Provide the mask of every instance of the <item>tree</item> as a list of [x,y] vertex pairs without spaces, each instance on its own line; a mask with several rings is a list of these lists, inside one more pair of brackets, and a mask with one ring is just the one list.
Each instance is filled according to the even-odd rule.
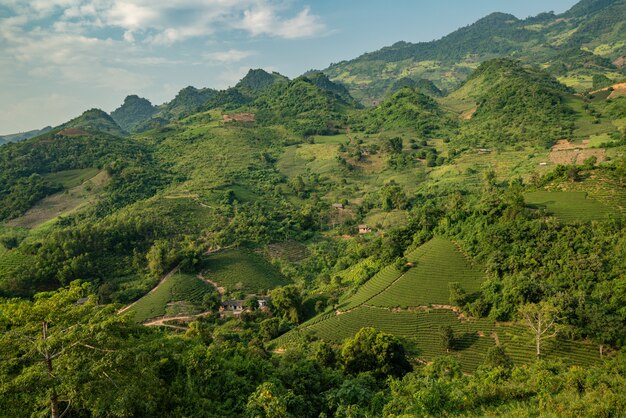
[[290,285],[274,289],[271,293],[271,302],[278,314],[291,322],[298,323],[300,319],[301,311],[300,313],[302,298],[299,290],[295,285]]
[[278,336],[280,331],[280,320],[277,318],[271,318],[264,320],[260,323],[259,328],[259,332],[262,338],[266,341],[272,340]]
[[454,347],[454,342],[455,338],[453,329],[450,325],[446,325],[439,329],[439,335],[442,348],[446,350],[446,352],[450,352]]
[[523,320],[533,335],[535,342],[536,354],[538,358],[541,354],[541,347],[544,341],[556,337],[559,331],[558,317],[559,311],[555,306],[548,302],[544,301],[537,304],[532,303],[521,306],[518,311]]
[[403,148],[403,141],[401,137],[396,137],[385,140],[384,148],[388,153],[393,154],[398,154],[402,152]]
[[145,414],[150,415],[156,412],[148,407],[157,408],[152,397],[138,394],[146,392],[159,396],[160,382],[144,364],[138,364],[139,337],[148,331],[133,323],[129,317],[117,315],[112,306],[97,306],[97,296],[92,294],[89,284],[74,281],[68,287],[55,292],[41,293],[35,296],[34,301],[15,300],[0,304],[0,410],[11,416],[22,416],[48,409],[52,418],[59,418],[72,411],[96,415],[104,414],[104,407],[109,411],[114,410],[121,415]]
[[454,306],[462,307],[465,303],[467,299],[467,294],[465,290],[464,290],[459,282],[450,282],[448,286],[450,295],[450,304]]
[[376,331],[373,327],[362,328],[353,338],[347,340],[343,345],[341,352],[341,359],[344,370],[350,374],[357,374],[363,372],[370,371],[379,377],[384,377],[389,376],[400,377],[410,371],[411,367],[406,357],[406,353],[404,347],[396,337],[385,333]]
[[483,365],[492,368],[500,367],[508,370],[513,367],[513,363],[511,359],[507,354],[503,347],[499,346],[494,346],[489,349],[483,361]]
[[285,390],[281,387],[271,382],[265,382],[258,386],[256,390],[249,398],[246,409],[247,415],[251,417],[278,418],[283,418],[288,416],[287,409],[287,405],[285,399]]

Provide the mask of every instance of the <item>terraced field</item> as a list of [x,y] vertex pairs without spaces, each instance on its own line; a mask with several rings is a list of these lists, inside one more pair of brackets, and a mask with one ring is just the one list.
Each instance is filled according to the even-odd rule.
[[184,304],[188,314],[198,313],[202,310],[200,305],[205,294],[214,290],[212,286],[193,275],[177,273],[166,280],[160,285],[152,291],[147,294],[128,309],[128,312],[134,313],[134,319],[138,322],[144,322],[149,319],[165,316],[168,310],[168,306]]
[[596,200],[588,198],[586,192],[578,191],[537,191],[524,194],[524,198],[529,206],[536,208],[544,209],[549,213],[565,222],[601,220],[614,211],[612,208]]
[[414,258],[416,265],[404,274],[386,290],[367,302],[369,305],[388,307],[412,307],[436,304],[444,305],[449,303],[449,282],[459,282],[462,288],[469,293],[479,290],[484,275],[478,266],[474,266],[460,253],[455,245],[448,240],[440,238],[435,238],[419,248],[409,258]]
[[242,291],[246,293],[252,293],[261,294],[276,287],[288,284],[288,280],[281,275],[279,271],[270,264],[262,257],[252,252],[242,249],[234,249],[217,253],[210,256],[205,260],[206,268],[203,273],[204,277],[218,284],[226,289],[226,291]]
[[[474,370],[482,361],[486,352],[496,342],[490,336],[494,326],[493,322],[489,320],[467,321],[458,319],[454,312],[447,310],[402,311],[395,312],[388,309],[363,306],[345,314],[336,315],[332,313],[323,315],[323,319],[319,321],[312,321],[302,326],[295,332],[287,333],[274,341],[275,345],[280,347],[298,339],[304,334],[312,334],[324,340],[337,343],[351,337],[362,328],[370,326],[380,330],[406,339],[409,349],[421,360],[429,361],[438,356],[449,354],[459,357],[464,369],[468,371]],[[441,340],[438,333],[439,327],[449,325],[453,328],[455,335],[455,349],[450,353],[446,353],[441,344]]]
[[367,282],[339,308],[344,311],[353,309],[364,304],[373,306],[386,307],[416,307],[434,304],[444,305],[449,303],[449,282],[459,282],[465,291],[470,293],[479,289],[483,276],[480,268],[471,264],[459,251],[455,245],[448,240],[441,238],[435,238],[405,256],[414,266],[404,273],[399,271],[395,266],[391,265],[384,268]]
[[8,250],[0,245],[0,279],[6,277],[25,263],[28,257],[28,256],[16,250]]
[[[562,361],[568,364],[585,366],[596,365],[602,361],[598,346],[593,344],[588,344],[580,342],[558,339],[553,339],[545,342],[542,348],[542,357],[549,360],[558,361]],[[500,342],[505,348],[509,355],[516,364],[531,363],[535,358],[535,348],[534,343],[527,330],[524,326],[516,325],[511,326],[497,325],[496,330]]]
[[[472,265],[453,243],[443,238],[435,238],[408,254],[407,259],[415,265],[403,273],[391,265],[384,268],[367,282],[352,296],[339,306],[337,312],[326,312],[304,323],[294,330],[276,339],[273,344],[280,347],[299,340],[305,335],[312,335],[323,340],[339,343],[355,334],[361,328],[370,326],[405,339],[409,349],[414,356],[423,361],[430,361],[435,357],[448,354],[458,357],[464,371],[469,372],[474,370],[481,364],[488,349],[499,341],[517,364],[529,363],[535,359],[534,344],[525,327],[517,325],[498,325],[491,319],[466,320],[460,317],[452,309],[426,308],[433,305],[445,305],[449,303],[449,282],[459,282],[468,293],[478,290],[483,279],[483,273],[479,266]],[[600,361],[598,347],[574,341],[551,341],[545,344],[545,358],[556,360],[567,357],[572,364],[587,365]],[[442,347],[439,328],[449,325],[453,329],[455,337],[454,350],[447,354]]]

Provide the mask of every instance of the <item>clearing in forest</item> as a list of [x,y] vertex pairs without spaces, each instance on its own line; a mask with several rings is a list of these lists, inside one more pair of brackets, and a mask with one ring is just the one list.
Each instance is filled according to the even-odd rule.
[[288,280],[281,275],[279,271],[261,256],[253,252],[243,249],[232,249],[219,252],[211,255],[206,258],[204,262],[205,267],[202,274],[207,279],[226,289],[226,292],[241,291],[245,293],[262,294],[274,288],[288,284]]
[[214,291],[214,287],[192,274],[175,273],[170,277],[160,283],[157,287],[140,299],[129,308],[128,311],[134,313],[134,319],[138,322],[144,322],[150,319],[166,316],[189,315],[197,314],[202,312],[202,300],[205,294]]
[[59,216],[67,214],[95,200],[97,194],[106,184],[111,179],[106,171],[102,171],[90,178],[83,180],[86,172],[78,173],[74,170],[66,172],[55,173],[51,176],[57,176],[59,183],[70,185],[79,183],[73,187],[44,198],[20,217],[11,220],[6,223],[6,226],[13,227],[34,228]]
[[582,191],[536,191],[524,194],[525,201],[530,207],[538,209],[544,209],[550,214],[560,219],[565,222],[598,220],[604,219],[610,213],[615,211],[612,208],[596,200],[588,198],[587,193]]

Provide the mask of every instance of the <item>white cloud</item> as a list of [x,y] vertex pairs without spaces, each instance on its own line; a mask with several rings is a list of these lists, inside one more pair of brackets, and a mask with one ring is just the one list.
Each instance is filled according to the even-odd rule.
[[215,52],[207,54],[206,57],[211,61],[221,63],[233,63],[238,62],[242,60],[256,54],[252,51],[246,51],[233,49],[229,49],[231,50]]
[[274,10],[270,7],[262,7],[244,11],[244,17],[237,27],[247,30],[252,36],[267,35],[291,39],[309,37],[322,33],[326,28],[319,18],[311,13],[310,8],[306,7],[296,17],[289,19],[281,19],[277,17]]

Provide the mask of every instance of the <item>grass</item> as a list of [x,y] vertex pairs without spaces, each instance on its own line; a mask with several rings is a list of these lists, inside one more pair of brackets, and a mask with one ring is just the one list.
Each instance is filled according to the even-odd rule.
[[600,220],[605,219],[607,215],[613,211],[610,207],[596,200],[588,198],[586,192],[580,191],[538,191],[526,193],[524,197],[528,205],[535,208],[545,209],[548,213],[566,222]]
[[[99,193],[105,185],[109,182],[110,177],[104,170],[87,180],[79,183],[79,184],[63,191],[44,198],[37,203],[22,216],[9,221],[5,224],[10,227],[33,228],[38,227],[63,215],[67,215],[96,200]],[[58,177],[58,181],[64,181],[66,185],[70,185],[80,181],[80,176],[73,170],[69,170],[75,173],[69,173],[69,171],[55,173]]]
[[247,293],[262,294],[274,288],[288,284],[288,280],[281,275],[279,271],[270,264],[261,256],[245,249],[238,249],[234,250],[228,250],[211,255],[205,261],[206,268],[203,273],[204,277],[216,283],[221,287],[225,288],[227,292],[240,291]]
[[434,304],[445,305],[450,304],[449,283],[458,281],[462,288],[469,294],[478,290],[483,280],[483,274],[480,268],[471,264],[458,250],[456,246],[448,240],[441,238],[435,238],[417,249],[413,254],[415,267],[411,268],[388,288],[366,303],[370,305],[386,307],[409,307],[426,306]]
[[70,189],[77,186],[81,184],[85,181],[90,179],[96,176],[100,170],[96,168],[87,168],[83,169],[79,169],[69,170],[48,174],[44,177],[55,183],[59,183],[66,189]]
[[168,279],[155,289],[144,296],[134,305],[128,311],[134,313],[134,319],[138,322],[144,322],[150,319],[165,316],[170,305],[179,305],[184,301],[188,308],[184,313],[188,314],[201,312],[201,304],[203,296],[208,292],[213,291],[213,287],[209,284],[192,275],[178,273]]

